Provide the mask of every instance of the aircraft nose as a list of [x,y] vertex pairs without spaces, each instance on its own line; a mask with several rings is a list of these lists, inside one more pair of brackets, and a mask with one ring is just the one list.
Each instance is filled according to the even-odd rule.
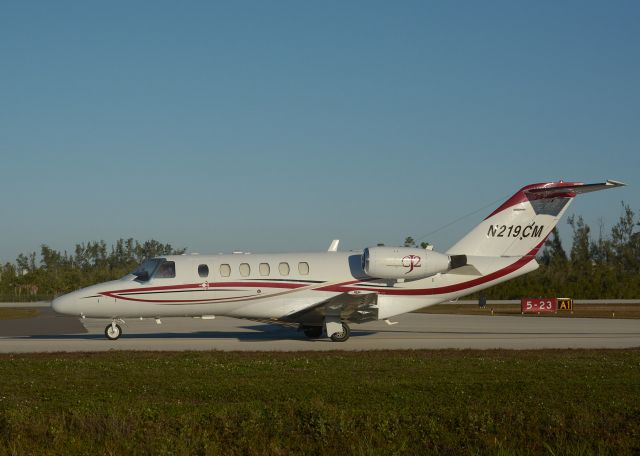
[[51,307],[53,311],[59,314],[73,314],[74,302],[73,304],[74,299],[70,298],[67,294],[54,299],[51,303]]

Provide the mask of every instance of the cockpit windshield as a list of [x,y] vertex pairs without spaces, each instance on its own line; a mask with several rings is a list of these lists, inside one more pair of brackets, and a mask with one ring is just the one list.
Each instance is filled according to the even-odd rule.
[[153,275],[160,264],[166,260],[163,259],[150,259],[145,261],[136,268],[132,273],[138,280],[145,281],[149,280]]

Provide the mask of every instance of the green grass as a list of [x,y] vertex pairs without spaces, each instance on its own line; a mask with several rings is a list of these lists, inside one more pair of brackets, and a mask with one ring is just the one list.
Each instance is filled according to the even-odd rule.
[[0,320],[14,319],[21,318],[31,318],[36,317],[40,312],[36,309],[30,309],[8,308],[0,308]]
[[323,353],[159,353],[119,352],[95,354],[0,355],[0,454],[487,454],[640,454],[640,349],[601,351],[418,351]]

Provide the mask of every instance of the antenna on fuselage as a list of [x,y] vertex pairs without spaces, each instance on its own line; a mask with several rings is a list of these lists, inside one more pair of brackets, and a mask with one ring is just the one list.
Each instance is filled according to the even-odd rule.
[[337,252],[340,240],[337,239],[332,241],[328,249],[329,252]]

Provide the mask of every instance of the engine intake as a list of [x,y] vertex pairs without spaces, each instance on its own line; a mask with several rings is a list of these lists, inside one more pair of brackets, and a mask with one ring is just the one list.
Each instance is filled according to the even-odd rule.
[[467,264],[466,255],[454,255],[450,256],[430,250],[404,247],[387,247],[379,246],[365,249],[362,257],[363,269],[368,276],[377,278],[398,280],[403,279],[421,279],[456,268],[461,267]]

